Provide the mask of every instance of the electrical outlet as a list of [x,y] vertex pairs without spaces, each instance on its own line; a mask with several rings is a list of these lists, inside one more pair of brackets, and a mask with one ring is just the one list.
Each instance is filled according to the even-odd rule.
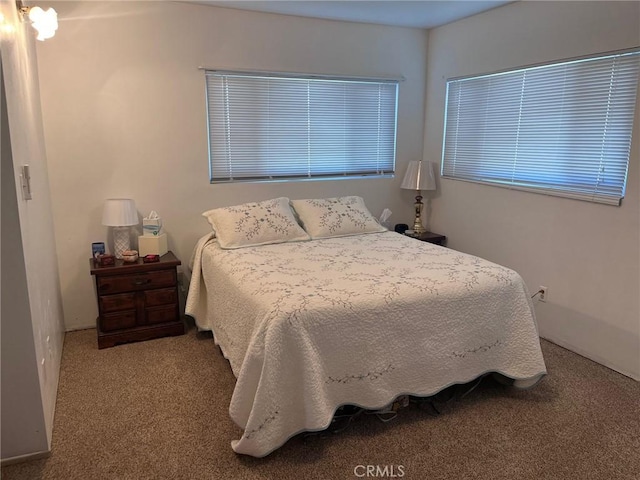
[[548,290],[546,286],[540,286],[539,289],[540,294],[539,297],[539,301],[544,302],[546,302],[548,293]]

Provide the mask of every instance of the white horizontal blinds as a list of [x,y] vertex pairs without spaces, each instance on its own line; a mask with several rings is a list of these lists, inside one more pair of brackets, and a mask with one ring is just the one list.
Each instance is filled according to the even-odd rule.
[[442,171],[444,177],[492,183],[528,190],[617,205],[624,196],[640,63],[640,52],[631,52],[523,69],[516,71],[449,81],[447,85],[447,103]]
[[397,81],[382,81],[264,76],[252,74],[206,71],[207,87],[211,181],[218,182],[299,178],[377,175],[393,173],[395,160]]
[[219,76],[207,74],[207,85],[211,174],[213,180],[254,179],[287,174],[292,175],[305,175],[308,171],[308,165],[297,160],[307,157],[307,149],[303,142],[307,139],[306,108],[300,108],[301,101],[307,100],[307,87],[301,82],[288,82],[284,85],[276,79],[267,79],[239,76]]

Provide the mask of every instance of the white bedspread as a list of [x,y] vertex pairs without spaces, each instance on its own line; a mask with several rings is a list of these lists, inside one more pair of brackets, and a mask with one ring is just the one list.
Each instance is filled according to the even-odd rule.
[[192,257],[192,275],[186,310],[200,328],[211,330],[238,380],[230,404],[230,416],[244,431],[242,438],[231,443],[236,452],[260,457],[269,454],[298,432],[327,429],[337,407],[348,403],[372,409],[383,408],[401,394],[429,396],[453,384],[468,382],[488,372],[496,372],[529,385],[546,373],[529,293],[520,276],[512,270],[460,252],[416,240],[391,232],[227,250],[220,249],[210,236],[200,239]]

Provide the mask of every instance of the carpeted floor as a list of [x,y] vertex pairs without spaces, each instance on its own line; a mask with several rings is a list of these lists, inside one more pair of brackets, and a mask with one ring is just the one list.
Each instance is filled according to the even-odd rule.
[[518,391],[487,380],[460,400],[440,404],[441,414],[413,405],[401,410],[395,420],[385,424],[372,415],[361,415],[343,433],[296,437],[263,460],[237,455],[231,450],[230,441],[239,437],[242,431],[228,418],[228,406],[234,385],[234,376],[210,336],[196,333],[192,326],[186,335],[97,350],[95,329],[66,334],[53,435],[53,450],[50,458],[2,467],[3,480],[26,479],[340,479],[375,478],[436,479],[640,480],[640,384],[548,342],[542,344],[549,375],[532,390]]

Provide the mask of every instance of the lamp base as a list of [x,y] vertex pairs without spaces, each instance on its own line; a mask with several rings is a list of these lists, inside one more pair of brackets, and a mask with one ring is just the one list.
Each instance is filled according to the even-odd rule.
[[427,232],[427,230],[422,224],[420,219],[418,219],[414,224],[412,228],[415,233],[419,234]]
[[416,196],[416,201],[414,205],[415,211],[415,216],[414,223],[412,228],[414,232],[419,234],[427,231],[422,222],[421,215],[423,208],[422,198],[421,194]]
[[117,259],[122,259],[123,257],[122,253],[125,251],[130,249],[130,227],[114,227],[113,231],[114,239],[114,253]]

